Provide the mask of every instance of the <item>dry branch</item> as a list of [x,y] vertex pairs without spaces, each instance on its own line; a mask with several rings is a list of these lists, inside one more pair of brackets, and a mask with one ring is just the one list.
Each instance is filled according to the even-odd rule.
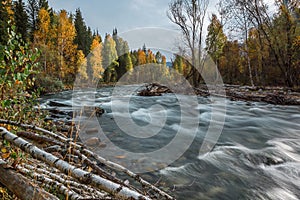
[[58,198],[47,192],[37,186],[33,184],[25,177],[6,166],[7,166],[6,162],[0,159],[0,174],[1,174],[0,178],[0,182],[4,185],[19,198],[25,200],[58,200]]
[[47,163],[51,166],[54,166],[63,172],[85,183],[89,183],[94,186],[107,192],[118,198],[123,199],[127,199],[131,198],[136,199],[151,199],[143,195],[126,187],[108,180],[96,175],[87,172],[81,169],[79,169],[60,159],[53,155],[42,150],[23,139],[6,130],[6,129],[0,126],[0,136],[34,157]]

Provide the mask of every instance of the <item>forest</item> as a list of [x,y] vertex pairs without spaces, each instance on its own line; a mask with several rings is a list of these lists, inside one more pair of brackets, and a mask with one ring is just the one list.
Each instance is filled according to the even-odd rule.
[[[16,39],[21,46],[27,45],[30,50],[37,50],[38,57],[35,61],[37,65],[34,69],[35,88],[40,88],[41,92],[51,92],[65,88],[71,88],[77,75],[88,83],[97,81],[106,83],[115,82],[127,72],[132,71],[133,67],[150,63],[156,63],[166,67],[166,57],[159,52],[153,53],[150,49],[146,49],[145,45],[138,50],[130,51],[128,43],[118,36],[117,29],[114,29],[112,34],[106,33],[103,40],[97,30],[93,30],[86,25],[79,7],[75,13],[69,13],[65,10],[55,11],[49,7],[47,0],[29,0],[26,5],[22,0],[13,1],[1,1],[1,38],[0,43],[2,47],[5,47],[9,38],[14,35],[18,35]],[[12,36],[11,30],[15,33]]]
[[[217,8],[219,13],[214,13],[209,16],[210,22],[208,26],[204,28],[205,18],[208,14],[208,7],[209,1],[205,0],[195,1],[184,1],[178,0],[172,2],[169,7],[168,16],[171,21],[182,31],[183,39],[187,45],[186,48],[181,48],[179,54],[173,62],[173,67],[187,77],[191,77],[190,81],[197,86],[201,79],[199,73],[192,69],[190,65],[194,66],[201,74],[203,71],[213,71],[214,65],[209,68],[204,66],[203,61],[209,56],[214,62],[218,69],[225,84],[247,85],[254,86],[280,86],[293,87],[299,86],[300,50],[300,3],[296,0],[277,0],[273,6],[264,1],[253,1],[239,0],[219,1]],[[182,56],[191,58],[187,62]],[[204,35],[204,29],[207,29],[207,35]]]
[[[260,1],[252,3],[241,0],[233,0],[217,4],[219,13],[209,15],[210,23],[208,27],[199,26],[207,14],[208,1],[202,1],[202,8],[195,3],[189,4],[185,1],[174,1],[169,6],[168,16],[173,23],[186,25],[183,33],[195,33],[193,40],[189,43],[188,49],[195,49],[191,52],[184,47],[179,47],[179,53],[172,58],[172,67],[166,67],[166,57],[159,52],[154,53],[145,46],[133,51],[129,49],[129,44],[119,36],[116,28],[111,34],[107,33],[102,38],[98,30],[93,30],[86,24],[79,8],[73,13],[69,13],[65,10],[55,11],[51,8],[46,0],[30,0],[25,3],[21,0],[14,1],[8,0],[1,0],[1,13],[0,26],[1,36],[0,40],[1,48],[5,47],[12,31],[16,34],[17,39],[22,46],[26,46],[31,50],[36,50],[37,55],[34,77],[35,87],[45,92],[49,92],[66,88],[71,88],[77,74],[86,82],[96,82],[109,83],[118,81],[125,73],[130,72],[136,67],[149,63],[162,64],[161,71],[163,76],[171,76],[170,70],[183,74],[195,87],[203,81],[200,74],[204,70],[209,71],[214,70],[214,66],[203,66],[203,61],[209,56],[215,63],[225,84],[268,86],[284,86],[291,87],[299,85],[300,47],[300,27],[299,18],[300,14],[299,1],[276,1],[276,5],[270,14],[268,5]],[[193,15],[199,18],[194,20],[194,25],[186,20]],[[198,31],[192,29],[193,25],[200,27]],[[186,12],[194,6],[194,13]],[[207,29],[207,35],[204,36],[204,29]],[[180,21],[180,17],[186,21]],[[181,13],[177,12],[180,7]]]

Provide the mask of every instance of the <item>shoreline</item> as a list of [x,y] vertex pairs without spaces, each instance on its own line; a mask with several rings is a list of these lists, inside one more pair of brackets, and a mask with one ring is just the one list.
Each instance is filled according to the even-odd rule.
[[[198,96],[206,97],[213,96],[225,98],[229,99],[233,101],[258,102],[263,102],[276,105],[300,105],[300,88],[292,88],[276,86],[249,86],[233,85],[225,84],[222,86],[213,86],[214,89],[209,92],[207,86],[203,84],[199,86],[199,87],[189,91],[182,87],[180,85],[176,86],[176,91],[172,91],[166,86],[156,83],[145,83],[142,90],[138,91],[138,95],[143,96],[160,96],[167,93],[174,93],[190,95],[194,94]],[[114,87],[117,83],[102,83],[97,85],[97,89],[108,87]],[[42,94],[41,96],[55,95],[55,94],[66,91],[73,90],[73,88],[64,88],[63,90],[55,92],[51,92]],[[223,87],[223,92],[224,90],[226,94],[217,92],[216,91],[219,87]]]
[[[225,94],[221,92],[215,91],[220,88],[214,86],[215,90],[208,91],[207,85],[202,85],[197,88],[193,88],[193,91],[188,91],[184,88],[177,87],[175,93],[191,95],[191,94],[195,94],[198,96],[207,97],[211,96],[215,96],[229,99],[233,101],[258,102],[263,102],[276,105],[300,105],[300,88],[290,88],[271,86],[258,86],[250,87],[252,86],[226,85],[223,86],[223,91],[225,91]],[[174,93],[165,86],[155,83],[145,84],[145,89],[139,91],[138,95],[143,96],[160,96],[166,93]]]

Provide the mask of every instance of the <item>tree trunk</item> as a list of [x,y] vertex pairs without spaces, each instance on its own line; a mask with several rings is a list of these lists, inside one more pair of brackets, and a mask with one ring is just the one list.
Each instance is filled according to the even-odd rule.
[[32,183],[25,177],[19,174],[12,169],[8,167],[4,161],[0,159],[0,174],[1,174],[0,178],[0,182],[19,198],[23,200],[58,200],[58,198],[40,188]]

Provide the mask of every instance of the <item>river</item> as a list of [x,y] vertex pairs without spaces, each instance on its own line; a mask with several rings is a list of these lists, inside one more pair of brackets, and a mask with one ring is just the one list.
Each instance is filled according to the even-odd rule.
[[[103,156],[128,167],[139,166],[143,177],[153,183],[157,182],[159,186],[174,194],[177,199],[274,199],[288,199],[292,200],[300,199],[300,106],[280,106],[263,103],[224,100],[216,98],[212,101],[208,98],[196,97],[197,104],[184,102],[190,102],[191,96],[169,94],[153,97],[144,97],[133,95],[128,96],[126,91],[129,86],[125,86],[115,95],[112,87],[104,87],[94,92],[94,99],[90,99],[90,93],[86,91],[66,91],[53,95],[43,96],[41,103],[42,108],[51,108],[50,103],[54,101],[67,105],[56,107],[62,111],[73,111],[79,108],[83,101],[86,105],[104,108],[105,113],[92,122],[94,127],[101,127],[97,135],[107,144],[108,152],[100,148],[99,153]],[[210,152],[205,154],[200,154],[199,151],[207,132],[212,116],[212,104],[216,107],[215,115],[224,114],[220,108],[225,101],[226,107],[225,121],[216,144]],[[176,146],[172,146],[166,151],[170,156],[160,154],[161,150],[177,139]],[[73,120],[78,121],[92,121],[88,116],[79,115]],[[177,138],[178,131],[182,136]],[[81,137],[86,140],[86,134]],[[177,101],[179,96],[182,101]],[[120,125],[123,121],[127,122]],[[95,125],[96,121],[99,125]],[[141,134],[140,138],[137,134]]]

